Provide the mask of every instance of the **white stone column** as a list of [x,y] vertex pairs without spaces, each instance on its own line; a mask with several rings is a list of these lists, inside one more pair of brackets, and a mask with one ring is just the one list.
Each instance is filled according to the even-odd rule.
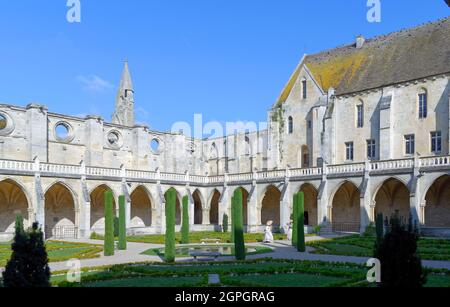
[[281,230],[285,233],[288,231],[287,226],[290,222],[291,218],[291,214],[293,206],[293,194],[291,190],[291,187],[289,183],[286,183],[287,186],[284,194],[280,202],[280,226]]
[[210,208],[203,208],[202,211],[202,225],[209,225],[211,224],[210,219]]
[[34,222],[38,223],[45,235],[45,230],[46,226],[45,221],[45,196],[43,192],[41,184],[40,169],[40,161],[37,156],[34,160],[33,170],[34,172],[34,186],[33,201],[35,205],[35,217]]
[[253,191],[249,196],[248,202],[247,205],[247,232],[249,233],[253,233],[257,232],[258,228],[260,225],[258,215],[260,218],[260,212],[258,212],[258,198],[257,187],[255,184]]

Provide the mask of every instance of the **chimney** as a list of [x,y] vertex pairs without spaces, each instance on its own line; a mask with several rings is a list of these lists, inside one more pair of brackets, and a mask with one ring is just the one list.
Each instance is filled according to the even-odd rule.
[[357,49],[361,49],[363,46],[365,42],[365,40],[364,36],[360,35],[356,37],[356,47]]

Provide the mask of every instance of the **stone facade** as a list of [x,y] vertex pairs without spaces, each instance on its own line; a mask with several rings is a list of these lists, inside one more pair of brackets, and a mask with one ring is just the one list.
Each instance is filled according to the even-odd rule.
[[[45,106],[32,103],[25,108],[0,104],[0,232],[4,238],[9,238],[13,229],[15,215],[21,212],[27,223],[37,221],[44,226],[48,237],[87,237],[93,232],[102,232],[104,227],[103,192],[112,189],[116,202],[120,194],[126,197],[127,228],[130,234],[161,233],[165,231],[164,192],[173,187],[178,191],[177,228],[181,221],[180,199],[187,194],[190,204],[190,223],[194,230],[220,230],[224,214],[230,215],[230,200],[235,188],[244,188],[244,220],[248,232],[261,231],[268,220],[273,220],[276,227],[283,231],[290,219],[293,194],[301,190],[305,193],[307,222],[310,231],[317,226],[339,232],[361,232],[372,222],[378,212],[387,216],[398,210],[405,219],[411,214],[424,231],[435,234],[450,232],[450,137],[450,62],[448,58],[449,46],[424,46],[413,55],[421,58],[420,67],[404,65],[405,47],[415,45],[410,40],[424,41],[424,33],[434,33],[434,41],[447,41],[450,21],[446,19],[416,28],[369,40],[359,39],[361,44],[346,46],[303,58],[268,115],[268,130],[236,134],[214,139],[193,139],[181,134],[157,132],[134,123],[134,91],[127,62],[124,68],[111,124],[96,115],[83,118],[50,113]],[[401,67],[401,71],[381,71],[373,65],[378,57],[390,59],[392,68]],[[437,55],[434,48],[440,48]]]

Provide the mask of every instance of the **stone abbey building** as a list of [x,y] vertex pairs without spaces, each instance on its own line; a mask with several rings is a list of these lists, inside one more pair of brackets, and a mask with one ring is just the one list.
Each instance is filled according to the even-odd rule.
[[244,221],[248,232],[258,232],[269,219],[282,231],[291,218],[293,193],[304,191],[306,200],[306,222],[310,230],[345,232],[363,232],[379,211],[387,217],[397,210],[405,218],[412,216],[424,233],[450,234],[450,81],[450,17],[414,28],[370,39],[358,36],[355,43],[303,57],[268,115],[268,130],[234,134],[221,138],[200,140],[189,138],[182,134],[156,132],[134,123],[134,89],[126,62],[111,123],[97,116],[82,118],[53,113],[37,103],[22,107],[0,104],[0,237],[5,240],[12,235],[16,213],[22,213],[28,223],[36,220],[44,227],[47,236],[56,238],[87,237],[93,232],[102,232],[104,227],[103,196],[105,190],[112,190],[117,201],[119,195],[126,195],[127,228],[130,234],[160,233],[165,231],[164,194],[172,186],[178,191],[177,224],[181,222],[180,199],[187,194],[190,200],[190,222],[194,230],[219,230],[224,214],[230,215],[231,194],[239,187],[244,191]]

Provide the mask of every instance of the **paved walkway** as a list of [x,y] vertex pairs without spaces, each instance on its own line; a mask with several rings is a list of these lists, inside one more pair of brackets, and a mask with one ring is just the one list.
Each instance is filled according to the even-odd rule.
[[[365,264],[369,258],[363,257],[329,255],[311,254],[311,249],[309,246],[306,253],[299,253],[290,245],[288,241],[277,241],[272,244],[263,244],[257,243],[248,245],[268,246],[274,249],[274,252],[266,254],[250,255],[246,259],[257,259],[270,257],[276,259],[290,259],[299,260],[320,261]],[[157,256],[153,256],[141,255],[141,253],[149,249],[165,247],[161,244],[133,243],[128,242],[126,251],[116,251],[115,255],[111,257],[106,257],[102,255],[98,258],[81,260],[82,268],[96,267],[119,264],[123,264],[141,262],[162,262],[161,258]],[[450,261],[423,261],[423,265],[430,268],[442,269],[446,269],[450,270]],[[60,271],[69,269],[66,262],[51,263],[50,267],[52,271]],[[72,241],[96,244],[102,244],[102,241],[92,240],[74,240]],[[321,240],[326,239],[329,237],[307,237],[305,241]],[[232,257],[220,257],[217,261],[230,261],[235,259]],[[176,260],[179,262],[191,261],[191,258],[182,258]]]

